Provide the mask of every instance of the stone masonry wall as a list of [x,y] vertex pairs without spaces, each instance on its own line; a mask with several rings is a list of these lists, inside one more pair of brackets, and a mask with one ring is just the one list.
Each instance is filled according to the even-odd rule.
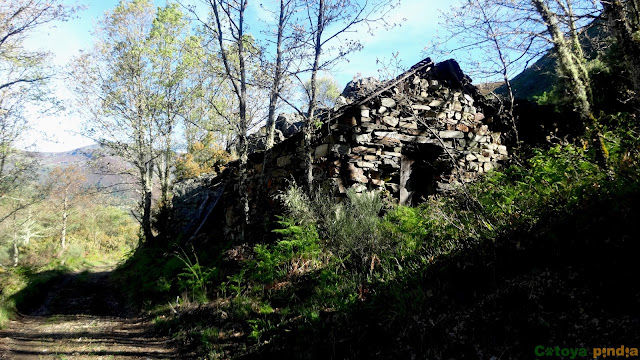
[[[345,105],[321,114],[322,125],[316,130],[313,140],[314,170],[314,182],[319,190],[329,193],[344,193],[350,188],[359,191],[378,189],[385,192],[402,204],[415,204],[432,193],[451,190],[456,183],[473,181],[481,174],[499,166],[508,156],[507,148],[501,144],[501,133],[490,131],[491,109],[484,105],[484,100],[453,59],[436,65],[427,58],[397,78],[368,91],[346,94],[341,100]],[[278,144],[268,152],[261,151],[250,155],[248,166],[251,219],[262,219],[276,206],[274,195],[283,190],[293,181],[302,183],[304,171],[304,155],[299,148],[302,136],[298,133]],[[234,234],[240,222],[240,210],[237,205],[237,166],[232,163],[218,178],[192,182],[188,187],[201,189],[210,193],[199,207],[199,214],[190,219],[189,231],[194,233],[197,221],[204,222],[203,214],[216,213],[212,218],[224,219],[222,226],[227,237]],[[180,195],[195,192],[178,184],[173,209],[194,207],[185,200],[195,198]]]

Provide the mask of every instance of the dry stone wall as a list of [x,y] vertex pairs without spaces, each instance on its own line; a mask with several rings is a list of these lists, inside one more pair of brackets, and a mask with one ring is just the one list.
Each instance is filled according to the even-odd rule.
[[[314,133],[312,151],[314,158],[314,181],[320,191],[331,193],[345,193],[350,187],[357,191],[379,189],[402,204],[413,204],[433,193],[452,189],[457,183],[473,181],[481,174],[498,167],[508,157],[508,150],[501,142],[501,134],[490,129],[493,112],[453,59],[437,64],[425,59],[397,78],[373,88],[363,88],[350,84],[345,92],[338,102],[343,106],[320,113],[321,124]],[[273,196],[294,181],[301,183],[304,178],[304,153],[300,148],[302,137],[298,132],[280,143],[267,152],[259,151],[250,155],[248,164],[249,184],[248,188],[252,219],[264,218],[276,205]],[[208,187],[213,196],[209,196],[209,205],[197,209],[207,209],[215,198],[216,218],[224,220],[225,233],[231,236],[237,229],[241,213],[237,205],[237,166],[232,163],[218,179],[209,179],[197,186]],[[211,183],[225,184],[225,191],[211,189]],[[179,196],[174,198],[174,207],[183,206]],[[192,193],[183,189],[182,193]]]

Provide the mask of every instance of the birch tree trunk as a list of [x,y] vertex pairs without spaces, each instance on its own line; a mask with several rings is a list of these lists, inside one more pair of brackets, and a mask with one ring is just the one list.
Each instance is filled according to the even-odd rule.
[[275,127],[276,117],[276,110],[278,98],[280,91],[280,86],[283,75],[282,55],[282,45],[285,22],[285,15],[286,9],[285,4],[285,0],[280,0],[280,6],[276,44],[276,57],[273,81],[271,88],[268,113],[267,126],[266,151],[272,148],[274,144]]
[[325,0],[319,0],[318,5],[317,27],[315,35],[314,46],[314,59],[311,76],[310,85],[310,99],[306,122],[304,128],[304,132],[303,149],[305,161],[305,177],[307,190],[311,193],[313,189],[313,157],[311,145],[314,129],[315,117],[315,113],[317,106],[317,97],[318,85],[317,78],[320,65],[320,57],[322,53],[322,37],[324,30]]
[[151,222],[152,191],[152,180],[153,166],[151,162],[148,162],[145,167],[140,167],[140,177],[143,181],[141,199],[142,215],[141,224],[144,237],[147,242],[153,240],[153,236]]
[[581,65],[576,60],[576,54],[572,49],[576,44],[569,45],[565,37],[558,24],[558,20],[557,15],[550,10],[544,0],[532,0],[532,3],[544,22],[551,39],[555,51],[557,55],[557,60],[560,73],[565,77],[572,97],[574,107],[585,124],[590,120],[591,112],[591,105],[589,97],[590,89],[589,79],[581,69]]
[[[243,218],[238,236],[240,241],[244,241],[246,226],[249,222],[249,206],[247,176],[248,144],[247,139],[248,122],[247,115],[247,84],[246,55],[244,45],[245,38],[244,27],[244,17],[246,8],[248,4],[247,0],[241,0],[237,7],[231,6],[223,0],[208,0],[209,4],[213,13],[216,27],[213,31],[218,43],[226,74],[230,81],[238,101],[238,122],[236,126],[238,145],[239,164],[238,171],[238,190],[240,198],[240,206]],[[229,28],[231,32],[232,41],[231,46],[237,53],[238,59],[237,72],[228,56],[224,36],[226,32],[222,24],[223,20],[220,15],[219,7],[223,9],[226,22],[230,24]],[[238,12],[233,15],[230,8]]]
[[61,251],[64,251],[66,248],[66,235],[67,229],[68,207],[68,193],[65,191],[63,202],[62,220],[61,233],[60,242],[61,240]]
[[14,230],[13,239],[13,266],[16,267],[18,266],[19,259],[19,255],[18,240],[17,231]]

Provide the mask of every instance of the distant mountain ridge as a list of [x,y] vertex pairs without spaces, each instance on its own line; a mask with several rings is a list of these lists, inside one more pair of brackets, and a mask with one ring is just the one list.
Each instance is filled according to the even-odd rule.
[[[119,191],[126,192],[132,190],[135,178],[126,174],[127,171],[132,170],[132,166],[119,156],[111,155],[100,145],[95,144],[63,152],[26,152],[31,156],[36,158],[40,166],[39,177],[41,181],[45,181],[52,170],[57,167],[77,166],[85,178],[85,186],[90,187],[108,187],[117,192]],[[114,171],[106,171],[110,169]]]
[[50,165],[65,165],[75,163],[84,163],[88,160],[92,159],[96,154],[104,151],[98,144],[91,145],[82,147],[67,151],[59,152],[27,152],[30,154],[37,157],[39,159],[45,164]]
[[[510,80],[515,99],[522,99],[533,100],[534,96],[539,96],[553,89],[553,85],[559,81],[556,71],[556,61],[553,49],[550,49],[533,64],[514,77]],[[585,56],[589,60],[596,58],[600,45],[609,35],[605,26],[601,21],[595,21],[590,24],[579,35]],[[502,95],[506,94],[506,86],[503,84],[493,90],[498,94]]]

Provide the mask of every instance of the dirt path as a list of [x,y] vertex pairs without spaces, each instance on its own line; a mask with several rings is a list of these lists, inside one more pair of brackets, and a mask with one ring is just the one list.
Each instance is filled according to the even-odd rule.
[[153,333],[151,324],[138,317],[131,317],[109,282],[107,271],[69,274],[62,276],[51,288],[43,299],[27,310],[25,314],[14,320],[4,329],[0,331],[0,359],[20,360],[27,359],[147,359],[182,359],[171,346],[168,339]]

